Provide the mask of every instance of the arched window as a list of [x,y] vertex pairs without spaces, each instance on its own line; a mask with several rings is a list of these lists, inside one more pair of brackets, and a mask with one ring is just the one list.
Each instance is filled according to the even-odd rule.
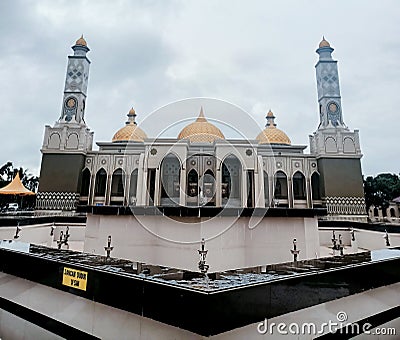
[[222,165],[222,186],[221,190],[222,194],[222,205],[241,206],[240,194],[241,182],[241,164],[239,160],[234,156],[232,155],[227,157],[224,161]]
[[394,208],[390,208],[390,215],[392,218],[396,217],[395,210]]
[[85,168],[82,173],[81,187],[80,194],[81,196],[85,196],[85,197],[89,195],[90,181],[91,174],[88,168]]
[[277,171],[275,175],[275,183],[274,198],[277,199],[288,199],[288,192],[287,177],[285,173],[281,171]]
[[131,173],[130,184],[130,188],[129,192],[130,202],[128,203],[132,204],[136,202],[137,190],[138,172],[138,170],[136,169]]
[[379,212],[377,207],[375,207],[373,211],[374,213],[374,217],[378,217],[379,216]]
[[124,178],[122,169],[116,169],[113,174],[112,176],[111,191],[111,196],[115,196],[122,197],[124,196]]
[[95,186],[95,196],[105,196],[107,179],[107,174],[106,172],[103,168],[99,170],[96,175]]
[[172,205],[179,204],[180,192],[180,161],[175,155],[169,154],[163,160],[161,166],[161,174],[160,178],[161,182],[161,205]]
[[215,193],[215,177],[213,172],[209,169],[208,169],[203,176],[203,195],[209,199],[213,197]]
[[321,200],[320,180],[320,175],[316,172],[314,172],[311,177],[312,196],[312,199],[315,200]]
[[188,181],[187,190],[187,195],[190,197],[196,197],[198,194],[198,175],[195,169],[191,169],[188,174],[188,178],[187,183]]
[[300,172],[298,170],[293,176],[293,191],[294,199],[298,199],[302,200],[306,199],[306,188],[305,179],[304,175]]
[[269,188],[268,175],[264,170],[264,193],[265,205],[266,207],[269,206]]

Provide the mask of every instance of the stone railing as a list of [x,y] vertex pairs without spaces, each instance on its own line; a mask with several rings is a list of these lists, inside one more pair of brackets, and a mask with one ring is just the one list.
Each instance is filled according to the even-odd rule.
[[78,204],[79,200],[79,193],[61,192],[38,192],[36,199],[36,210],[57,210],[70,211],[75,210]]

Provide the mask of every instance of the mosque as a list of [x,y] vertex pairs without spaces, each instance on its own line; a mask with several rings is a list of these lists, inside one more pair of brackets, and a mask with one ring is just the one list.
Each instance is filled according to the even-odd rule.
[[345,125],[342,107],[337,61],[332,58],[333,48],[324,37],[317,48],[316,79],[320,124],[309,137],[310,145],[297,145],[277,126],[275,113],[270,110],[266,115],[266,128],[244,138],[228,138],[200,105],[194,119],[172,138],[149,136],[145,128],[136,122],[137,115],[133,107],[128,111],[126,124],[117,131],[110,131],[109,141],[97,142],[98,149],[93,148],[94,134],[87,125],[85,115],[90,62],[88,58],[89,47],[82,35],[72,47],[74,53],[68,59],[61,113],[54,125],[45,127],[39,188],[37,195],[35,216],[0,229],[0,337],[9,338],[54,338],[58,335],[64,338],[241,339],[258,339],[278,335],[266,324],[317,325],[322,332],[298,337],[308,339],[335,336],[322,326],[334,320],[346,338],[362,339],[369,329],[347,331],[344,322],[372,328],[384,325],[400,327],[398,300],[400,289],[400,233],[369,229],[363,190],[359,133]]
[[358,130],[351,131],[344,123],[341,100],[337,62],[332,57],[333,49],[325,39],[320,42],[317,52],[319,59],[316,65],[316,73],[320,123],[317,130],[310,137],[310,153],[303,153],[307,146],[293,145],[289,137],[276,126],[274,113],[270,110],[266,116],[266,129],[242,140],[227,140],[222,131],[207,119],[205,112],[201,109],[197,119],[182,129],[176,138],[153,138],[147,135],[136,122],[136,111],[132,108],[129,112],[125,126],[110,136],[110,142],[97,142],[99,150],[93,150],[93,135],[85,121],[85,110],[90,62],[87,56],[89,49],[85,40],[82,36],[72,48],[75,54],[69,55],[61,115],[54,126],[46,126],[42,149],[42,159],[37,208],[41,210],[74,210],[78,205],[101,206],[176,206],[187,207],[198,206],[255,208],[264,207],[284,207],[290,209],[311,209],[324,206],[328,211],[327,219],[365,220],[366,216],[360,161],[361,153]]

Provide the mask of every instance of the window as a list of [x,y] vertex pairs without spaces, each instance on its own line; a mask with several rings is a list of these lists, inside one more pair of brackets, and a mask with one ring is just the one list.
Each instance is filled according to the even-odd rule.
[[288,192],[287,177],[285,173],[281,171],[278,171],[275,175],[275,185],[274,198],[279,199],[287,199],[288,197]]
[[298,199],[302,200],[306,199],[306,188],[305,179],[304,175],[300,172],[298,170],[293,176],[293,191],[294,199]]
[[321,200],[320,181],[320,175],[316,172],[314,172],[311,177],[312,195],[312,199],[315,200]]
[[124,178],[122,169],[119,169],[115,170],[112,176],[111,192],[111,196],[124,196]]
[[103,168],[99,170],[96,175],[95,188],[95,196],[105,196],[107,179],[107,174],[106,172]]

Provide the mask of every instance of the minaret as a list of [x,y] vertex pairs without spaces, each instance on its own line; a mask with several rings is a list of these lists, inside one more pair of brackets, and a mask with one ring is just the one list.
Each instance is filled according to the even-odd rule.
[[310,137],[310,153],[317,158],[322,197],[327,207],[329,216],[334,219],[339,215],[341,219],[360,220],[365,221],[366,217],[360,157],[362,157],[358,130],[351,131],[344,123],[342,112],[341,97],[337,64],[332,58],[333,49],[327,40],[323,37],[316,52],[320,56],[316,66],[316,74],[320,121],[318,128]]
[[85,40],[82,35],[76,42],[72,48],[74,52],[74,55],[68,57],[68,63],[67,67],[63,101],[61,113],[61,116],[58,122],[60,123],[77,124],[85,124],[84,118],[85,110],[85,105],[87,94],[88,79],[90,62],[86,55],[89,49]]
[[72,47],[74,55],[68,57],[68,61],[61,114],[53,127],[46,124],[42,148],[42,158],[40,174],[39,191],[37,197],[37,209],[64,210],[73,210],[79,200],[82,172],[85,165],[85,159],[87,152],[92,150],[93,134],[86,125],[84,119],[90,61],[86,55],[89,49],[85,40],[82,35]]
[[320,123],[319,128],[336,127],[346,128],[343,121],[342,111],[339,78],[337,65],[337,61],[333,59],[331,54],[334,50],[330,45],[328,41],[323,37],[322,41],[320,42],[319,47],[316,51],[319,55],[319,60],[315,66],[316,70],[317,87],[320,118]]

